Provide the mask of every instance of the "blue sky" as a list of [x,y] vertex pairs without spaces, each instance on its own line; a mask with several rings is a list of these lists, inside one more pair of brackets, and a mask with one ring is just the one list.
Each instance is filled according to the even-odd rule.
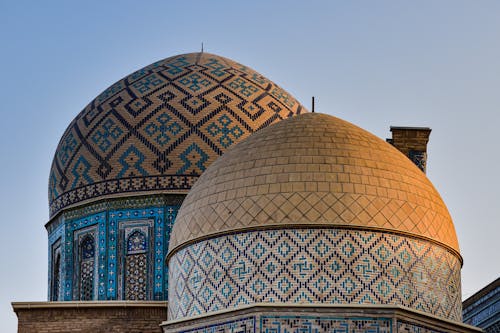
[[455,223],[464,260],[462,274],[464,298],[500,275],[499,237],[500,233],[500,190],[498,134],[500,121],[500,1],[425,0],[419,1],[163,1],[0,1],[0,109],[2,120],[0,124],[0,204],[2,215],[2,240],[0,244],[0,331],[15,332],[17,320],[9,305],[11,301],[46,301],[47,261],[47,240],[44,224],[48,221],[47,182],[51,161],[59,139],[66,127],[82,108],[108,86],[129,73],[153,62],[177,54],[198,51],[203,41],[206,51],[227,57],[251,67],[282,86],[307,106],[312,96],[316,96],[316,110],[345,119],[383,138],[390,136],[390,125],[427,126],[433,129],[429,146],[428,174],[447,204]]

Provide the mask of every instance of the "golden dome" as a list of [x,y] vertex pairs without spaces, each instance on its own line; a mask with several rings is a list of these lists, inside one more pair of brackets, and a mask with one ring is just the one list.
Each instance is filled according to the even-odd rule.
[[406,157],[389,144],[370,133],[350,123],[328,115],[308,113],[282,122],[260,131],[230,149],[206,170],[186,197],[176,219],[170,239],[169,256],[182,246],[197,240],[212,236],[253,229],[305,226],[330,226],[384,231],[415,236],[440,243],[459,255],[459,248],[452,220],[442,199],[425,174]]
[[49,201],[51,218],[64,208],[102,198],[135,194],[166,193],[186,193],[206,167],[231,145],[243,139],[255,131],[281,120],[306,111],[296,100],[278,86],[253,70],[226,58],[206,53],[192,53],[167,58],[140,69],[112,85],[91,102],[73,121],[66,130],[55,153],[49,178]]

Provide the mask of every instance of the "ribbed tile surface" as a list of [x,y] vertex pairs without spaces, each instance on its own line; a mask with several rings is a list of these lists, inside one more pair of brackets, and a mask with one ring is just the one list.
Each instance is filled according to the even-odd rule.
[[352,124],[331,116],[310,113],[292,118],[260,131],[231,149],[208,168],[189,193],[180,210],[170,239],[170,251],[181,245],[199,238],[246,229],[291,226],[342,226],[383,230],[410,234],[434,240],[459,251],[455,230],[450,216],[440,196],[426,176],[406,157],[386,142]]

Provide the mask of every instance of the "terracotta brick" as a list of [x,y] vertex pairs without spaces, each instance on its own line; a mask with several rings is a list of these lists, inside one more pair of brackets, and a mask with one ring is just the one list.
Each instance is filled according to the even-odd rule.
[[45,332],[57,333],[68,332],[90,332],[94,333],[115,332],[127,332],[134,333],[145,332],[158,333],[162,332],[159,324],[167,318],[167,309],[166,302],[141,302],[144,304],[137,304],[140,302],[106,302],[83,302],[36,302],[32,303],[12,303],[18,318],[18,333]]

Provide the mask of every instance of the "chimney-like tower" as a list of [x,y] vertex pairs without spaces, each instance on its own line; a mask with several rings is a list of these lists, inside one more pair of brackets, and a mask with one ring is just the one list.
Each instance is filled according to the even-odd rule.
[[429,139],[431,129],[427,127],[403,127],[391,126],[390,130],[392,133],[392,138],[386,140],[408,157],[413,162],[425,173],[426,172],[427,152],[427,146]]

